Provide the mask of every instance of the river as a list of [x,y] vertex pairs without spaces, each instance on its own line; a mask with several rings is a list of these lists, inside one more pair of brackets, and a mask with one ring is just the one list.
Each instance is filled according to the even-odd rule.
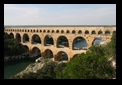
[[8,79],[13,75],[14,75],[23,70],[31,63],[34,63],[34,59],[26,59],[24,60],[19,60],[15,62],[15,61],[4,63],[4,79]]
[[[26,60],[21,60],[14,62],[16,61],[12,62],[4,63],[4,79],[8,79],[13,75],[14,75],[23,70],[31,63],[35,63],[34,62],[35,59],[24,59]],[[87,45],[86,41],[82,41],[84,42],[79,42],[75,43],[75,45],[74,46],[79,48],[84,47],[88,46]],[[104,40],[96,40],[95,39],[94,44],[98,44],[102,41]]]

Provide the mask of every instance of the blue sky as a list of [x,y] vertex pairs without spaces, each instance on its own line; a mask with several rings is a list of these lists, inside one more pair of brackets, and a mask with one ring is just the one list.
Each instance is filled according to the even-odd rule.
[[4,25],[116,25],[116,4],[4,4]]

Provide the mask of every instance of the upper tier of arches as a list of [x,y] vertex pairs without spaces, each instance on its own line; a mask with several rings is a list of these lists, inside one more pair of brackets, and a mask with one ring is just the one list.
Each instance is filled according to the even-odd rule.
[[22,32],[29,33],[27,32],[38,33],[48,33],[46,34],[50,33],[54,33],[59,34],[57,33],[64,34],[87,34],[85,35],[91,34],[89,35],[93,34],[92,35],[98,34],[99,35],[104,34],[107,35],[112,34],[114,34],[112,33],[116,31],[116,27],[81,27],[83,28],[77,27],[79,28],[76,27],[72,28],[74,27],[70,28],[71,27],[67,28],[69,27],[64,28],[66,27],[60,28],[61,27],[57,28],[53,28],[49,27],[47,28],[41,27],[43,28],[6,28],[3,30],[10,32]]

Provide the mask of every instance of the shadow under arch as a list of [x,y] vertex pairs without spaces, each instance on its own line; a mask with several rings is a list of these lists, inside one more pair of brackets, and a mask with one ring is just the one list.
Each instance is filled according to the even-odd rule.
[[19,33],[16,33],[16,40],[20,42],[21,42],[21,37]]
[[29,47],[26,45],[24,45],[24,49],[25,47],[26,52],[30,52]]
[[57,61],[68,61],[68,57],[67,53],[63,51],[59,51],[55,57],[54,60]]
[[53,53],[50,49],[46,49],[44,52],[44,56],[42,57],[47,58],[53,58]]
[[23,43],[29,42],[29,37],[27,33],[26,32],[23,36]]
[[14,38],[14,34],[12,33],[9,34],[10,38]]
[[39,48],[37,47],[33,47],[31,51],[31,57],[41,57],[41,52]]

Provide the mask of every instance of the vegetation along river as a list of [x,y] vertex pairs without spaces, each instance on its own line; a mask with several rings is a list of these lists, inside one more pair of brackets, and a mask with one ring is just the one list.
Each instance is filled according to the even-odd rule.
[[[13,75],[14,75],[23,70],[31,63],[34,63],[35,59],[26,59],[22,60],[19,60],[10,62],[4,63],[4,79],[8,79]],[[87,45],[86,42],[79,42],[75,44],[75,47],[82,47]],[[99,42],[103,40],[97,40],[93,43],[97,44],[101,43]]]

